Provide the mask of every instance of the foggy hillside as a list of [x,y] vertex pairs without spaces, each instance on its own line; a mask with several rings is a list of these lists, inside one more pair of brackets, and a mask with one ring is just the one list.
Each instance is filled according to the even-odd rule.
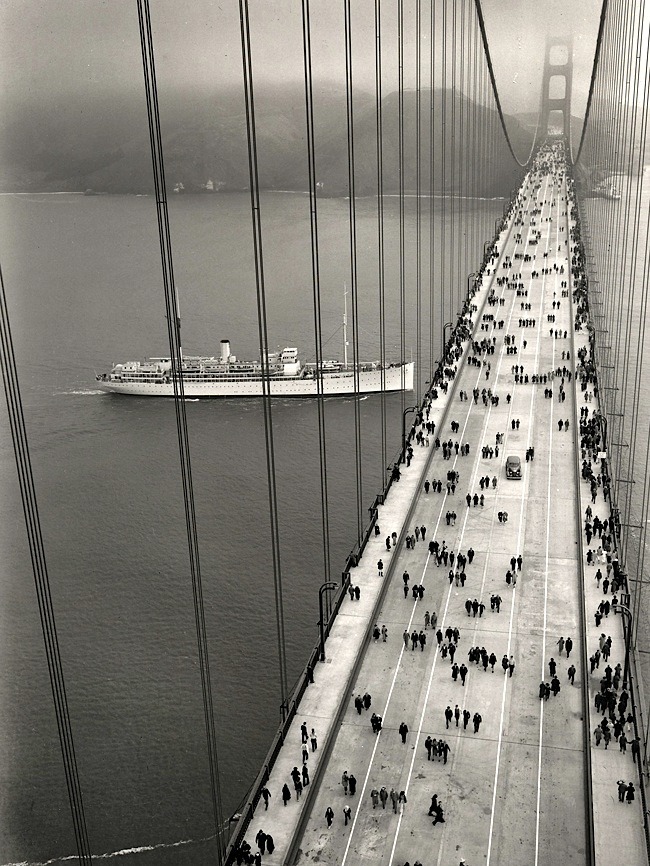
[[[90,188],[98,192],[139,193],[152,191],[149,143],[144,97],[136,93],[118,103],[107,98],[86,102],[67,98],[45,108],[24,106],[20,116],[7,118],[0,156],[0,188],[4,191],[78,191]],[[241,190],[249,186],[244,105],[241,92],[232,88],[210,98],[191,92],[161,95],[161,111],[167,184],[170,190],[180,181],[188,192],[200,190],[209,178],[226,190]],[[261,186],[266,189],[308,189],[303,90],[299,84],[256,91],[257,140]],[[316,167],[323,194],[335,196],[347,193],[347,133],[345,93],[326,86],[315,91]],[[471,171],[481,163],[461,125],[461,102],[466,98],[456,95],[453,157],[448,142],[444,189],[458,188],[461,178],[468,194],[507,194],[516,182],[518,171],[504,143],[491,173]],[[376,192],[376,120],[374,94],[354,93],[356,194],[364,195]],[[398,144],[399,140],[398,95],[394,91],[383,99],[384,192],[397,193],[399,186]],[[405,189],[416,188],[415,93],[406,91],[404,98]],[[429,90],[421,93],[421,182],[423,190],[429,190]],[[443,189],[442,150],[442,91],[434,91],[434,113],[437,122],[434,143],[434,179],[437,192]],[[530,129],[511,116],[507,122],[515,151],[521,160],[527,156],[532,139]],[[469,112],[475,121],[482,115],[486,124],[498,123],[495,112],[465,102],[465,119]],[[446,103],[446,123],[448,130],[452,121],[452,98],[448,92]],[[456,169],[452,178],[452,158]]]

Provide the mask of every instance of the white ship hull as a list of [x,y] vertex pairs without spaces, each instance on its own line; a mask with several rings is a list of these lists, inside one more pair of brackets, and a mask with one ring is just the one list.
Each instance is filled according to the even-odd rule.
[[[355,374],[351,369],[322,374],[322,393],[326,396],[338,396],[359,393],[374,393],[406,390],[413,391],[414,363],[410,362],[381,369],[361,370],[358,375],[358,384],[355,390]],[[237,376],[213,378],[201,380],[190,376],[183,376],[183,389],[185,398],[258,397],[263,395],[262,378],[257,376],[249,378]],[[112,377],[98,379],[97,386],[106,392],[136,396],[174,397],[173,381],[121,381]],[[276,397],[311,397],[319,394],[316,376],[277,376],[270,379],[270,395]]]

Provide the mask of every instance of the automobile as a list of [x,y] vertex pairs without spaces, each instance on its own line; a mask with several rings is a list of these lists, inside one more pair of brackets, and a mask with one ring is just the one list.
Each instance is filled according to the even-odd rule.
[[512,455],[507,457],[505,465],[506,477],[509,479],[521,479],[522,476],[521,471],[521,461],[519,457],[515,455]]

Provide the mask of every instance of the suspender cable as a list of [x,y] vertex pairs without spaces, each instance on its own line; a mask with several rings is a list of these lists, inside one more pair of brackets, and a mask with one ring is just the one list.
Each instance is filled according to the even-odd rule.
[[357,517],[357,544],[361,545],[363,530],[363,493],[360,403],[359,396],[359,322],[358,299],[357,245],[355,175],[354,130],[351,11],[350,0],[344,0],[346,93],[349,217],[350,258],[353,323],[354,398],[356,493]]
[[416,403],[422,398],[422,370],[421,307],[422,302],[421,289],[422,252],[421,247],[422,217],[421,157],[421,0],[416,0],[415,17],[416,106],[416,367],[417,371],[416,390]]
[[452,25],[450,61],[451,65],[451,123],[449,143],[450,155],[450,253],[449,257],[450,265],[450,292],[449,321],[454,322],[456,315],[456,301],[457,285],[456,262],[456,205],[457,188],[456,177],[456,150],[458,139],[456,133],[456,108],[457,96],[456,77],[457,55],[457,5],[454,1],[452,5]]
[[255,109],[248,0],[239,0],[244,92],[245,100],[250,189],[257,302],[259,347],[262,371],[263,406],[272,557],[273,562],[274,592],[282,717],[286,718],[288,710],[288,684],[285,635],[279,525],[270,385],[265,283],[257,149]]
[[0,360],[6,401],[32,567],[56,720],[79,864],[92,864],[92,858],[75,751],[62,662],[59,646],[48,571],[26,429],[12,336],[3,274],[0,268]]
[[319,448],[320,482],[324,580],[330,581],[330,548],[327,467],[327,457],[325,411],[323,392],[323,379],[321,373],[323,360],[318,226],[318,224],[314,123],[310,12],[310,0],[302,0],[303,61],[304,65],[307,147],[309,187],[310,226],[315,346]]
[[381,383],[380,406],[381,424],[381,476],[385,485],[388,476],[387,463],[387,425],[385,379],[386,353],[385,294],[384,192],[383,135],[382,78],[381,11],[381,0],[375,0],[374,14],[375,32],[375,92],[376,126],[377,176],[377,219],[378,241],[378,286]]
[[431,3],[430,8],[430,106],[429,131],[430,146],[429,163],[429,307],[429,382],[432,387],[435,364],[435,337],[436,333],[435,326],[437,318],[435,264],[436,260],[435,225],[435,179],[436,157],[436,134],[437,130],[436,117],[435,90],[436,38],[436,13],[435,4]]
[[404,372],[405,350],[405,245],[405,176],[404,129],[404,19],[403,0],[398,0],[398,6],[397,10],[398,20],[398,119],[399,203],[399,283],[400,337],[400,361],[402,373],[401,408],[403,414],[405,409]]
[[447,24],[447,0],[443,0],[442,4],[441,57],[442,68],[441,119],[442,134],[441,153],[441,203],[440,226],[441,235],[440,254],[440,271],[441,323],[443,327],[443,339],[441,343],[440,358],[444,358],[445,351],[444,340],[444,326],[447,316],[447,309],[446,298],[447,294],[446,253],[446,235],[447,197],[446,151],[447,129]]
[[225,851],[224,826],[221,799],[217,747],[201,574],[188,433],[184,399],[181,358],[180,324],[173,272],[172,248],[167,206],[162,143],[149,0],[138,0],[138,16],[139,22],[155,195],[168,332],[174,391],[174,397],[188,546],[203,700],[213,813],[218,862],[223,862]]

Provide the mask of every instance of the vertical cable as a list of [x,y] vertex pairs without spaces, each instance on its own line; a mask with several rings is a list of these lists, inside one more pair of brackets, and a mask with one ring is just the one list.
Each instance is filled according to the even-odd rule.
[[144,75],[161,259],[173,383],[175,408],[189,556],[205,723],[213,814],[218,862],[223,863],[225,852],[224,826],[221,799],[216,735],[201,573],[190,455],[189,436],[185,411],[180,333],[180,322],[174,278],[171,237],[167,206],[163,152],[156,78],[153,39],[149,4],[148,0],[139,0],[137,5]]
[[248,154],[257,307],[259,348],[262,371],[263,407],[271,540],[273,566],[276,625],[282,714],[285,718],[288,710],[288,684],[284,619],[278,507],[271,402],[265,283],[257,147],[255,109],[248,0],[240,0],[239,6]]
[[330,581],[331,576],[327,469],[327,447],[322,368],[323,358],[321,305],[317,195],[317,184],[314,123],[312,58],[311,47],[310,0],[302,0],[302,21],[303,55],[309,189],[311,259],[316,371],[320,482],[321,510],[321,521],[323,552],[324,582]]
[[350,258],[353,323],[354,402],[355,412],[355,454],[357,522],[357,544],[361,546],[363,531],[363,502],[361,428],[359,392],[359,330],[356,213],[354,131],[352,29],[350,0],[344,0],[346,95],[348,174]]
[[3,382],[19,485],[45,650],[68,796],[79,863],[91,865],[92,859],[75,750],[62,661],[61,657],[39,513],[14,349],[3,274],[0,268],[0,358]]
[[382,73],[381,0],[375,0],[374,14],[375,32],[375,95],[377,170],[377,193],[378,263],[379,329],[380,341],[381,391],[380,398],[381,432],[381,476],[385,485],[387,478],[387,423],[385,381],[386,353],[385,292],[384,191],[383,139]]

